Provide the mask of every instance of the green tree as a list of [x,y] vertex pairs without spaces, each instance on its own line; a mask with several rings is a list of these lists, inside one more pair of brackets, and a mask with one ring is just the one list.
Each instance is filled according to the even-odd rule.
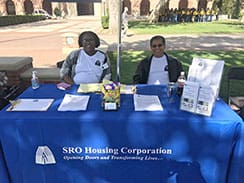
[[232,16],[233,9],[234,3],[235,0],[223,0],[222,11],[223,14],[227,14],[230,19]]
[[215,0],[214,4],[213,6],[215,10],[219,9],[221,15],[222,14],[226,14],[230,17],[228,18],[239,18],[240,14],[241,6],[241,0]]
[[232,14],[232,18],[239,18],[240,17],[241,9],[241,0],[236,0],[235,4],[234,5],[233,13]]
[[219,9],[220,12],[222,12],[222,8],[223,0],[215,0],[214,4],[215,8],[215,9]]

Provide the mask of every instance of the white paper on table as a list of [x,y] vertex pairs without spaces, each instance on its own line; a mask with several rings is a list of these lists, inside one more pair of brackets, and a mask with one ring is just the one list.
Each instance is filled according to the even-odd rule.
[[134,94],[133,99],[134,97],[134,103],[135,111],[163,111],[163,106],[162,106],[160,101],[157,95],[144,95]]
[[54,100],[55,99],[19,99],[17,100],[12,102],[12,105],[6,110],[9,111],[47,111],[47,110],[50,106]]
[[191,112],[195,112],[196,108],[197,101],[198,97],[199,89],[200,84],[197,82],[186,81],[184,87],[183,92],[181,97],[181,101],[180,108],[182,110]]
[[77,95],[65,94],[65,95],[58,109],[58,111],[79,111],[86,110],[87,108],[88,103],[90,96],[84,95]]

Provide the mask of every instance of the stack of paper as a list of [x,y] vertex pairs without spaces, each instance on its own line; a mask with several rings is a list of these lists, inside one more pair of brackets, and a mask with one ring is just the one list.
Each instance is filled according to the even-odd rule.
[[159,99],[158,96],[154,95],[144,95],[134,94],[134,103],[135,111],[163,111],[163,108]]
[[47,111],[47,110],[50,106],[54,100],[55,99],[19,99],[10,103],[13,104],[6,110],[8,111]]
[[65,94],[65,95],[62,102],[59,107],[58,110],[59,111],[79,111],[86,110],[87,108],[88,103],[89,99],[90,96],[84,95],[77,95]]

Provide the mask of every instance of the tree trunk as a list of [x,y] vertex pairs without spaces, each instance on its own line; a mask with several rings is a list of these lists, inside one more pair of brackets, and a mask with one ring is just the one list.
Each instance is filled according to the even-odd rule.
[[119,17],[118,16],[120,11],[119,8],[119,4],[121,0],[109,0],[109,28],[110,32],[114,34],[118,32],[118,21]]
[[149,17],[149,21],[150,23],[154,23],[158,22],[160,13],[160,11],[164,9],[167,2],[167,0],[158,0],[158,1],[155,5],[151,12]]

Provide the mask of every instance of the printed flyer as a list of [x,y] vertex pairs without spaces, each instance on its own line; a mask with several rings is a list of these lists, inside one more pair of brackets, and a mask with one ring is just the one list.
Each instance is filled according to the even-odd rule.
[[181,99],[180,109],[182,110],[208,116],[211,116],[213,106],[219,94],[220,85],[224,66],[224,61],[220,60],[215,60],[199,58],[193,58],[192,64],[189,69],[187,81],[186,81]]

